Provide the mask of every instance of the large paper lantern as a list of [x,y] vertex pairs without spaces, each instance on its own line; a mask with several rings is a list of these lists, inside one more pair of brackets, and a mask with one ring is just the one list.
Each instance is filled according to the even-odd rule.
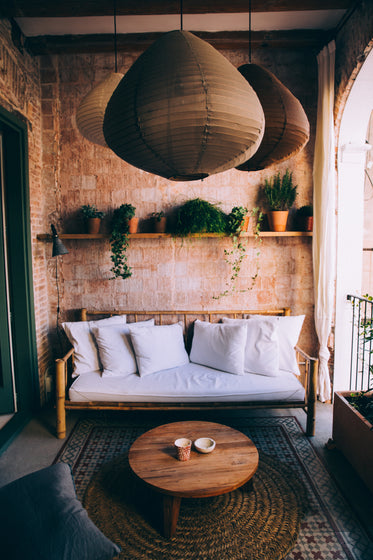
[[90,91],[81,102],[76,113],[76,123],[81,134],[90,141],[103,146],[107,147],[103,132],[103,124],[105,111],[109,100],[124,75],[121,73],[112,73]]
[[270,72],[262,67],[255,64],[245,64],[238,69],[255,91],[258,96],[264,111],[265,119],[265,131],[261,145],[253,157],[237,167],[239,170],[252,171],[263,169],[273,164],[285,160],[299,152],[305,146],[309,139],[309,122],[302,106],[298,99]]
[[240,73],[228,60],[209,44],[186,31],[172,31],[164,35],[149,47],[136,61],[117,87],[108,104],[104,120],[104,134],[107,144],[120,158],[141,169],[168,179],[184,181],[197,180],[234,167],[250,158],[258,148],[264,132],[264,114],[257,95]]

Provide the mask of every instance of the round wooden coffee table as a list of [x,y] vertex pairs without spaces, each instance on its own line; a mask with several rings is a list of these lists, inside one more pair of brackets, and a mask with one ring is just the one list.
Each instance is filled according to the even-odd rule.
[[[235,490],[251,480],[257,469],[259,458],[258,452],[253,442],[239,431],[218,423],[194,421],[184,421],[163,425],[153,429],[140,436],[132,445],[129,452],[129,463],[132,470],[139,478],[156,491],[163,494],[163,528],[165,537],[171,537],[175,534],[180,507],[181,498],[198,498],[216,496]],[[200,437],[211,437],[217,442],[213,452],[207,454],[199,453],[193,447],[189,461],[178,461],[173,441],[184,436],[194,441]]]

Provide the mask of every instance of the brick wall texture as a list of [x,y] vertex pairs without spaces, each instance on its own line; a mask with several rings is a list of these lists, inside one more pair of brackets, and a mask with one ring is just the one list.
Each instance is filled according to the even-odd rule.
[[[55,266],[50,244],[36,240],[36,234],[50,231],[50,224],[54,223],[60,233],[85,232],[78,211],[83,204],[93,204],[108,214],[101,231],[109,231],[111,211],[123,203],[134,204],[142,230],[151,211],[168,211],[194,196],[220,203],[224,212],[242,204],[251,209],[258,204],[258,190],[264,179],[290,168],[299,191],[296,203],[298,207],[312,202],[312,167],[317,105],[317,70],[315,52],[303,49],[293,50],[264,48],[253,51],[253,61],[272,71],[301,101],[311,124],[311,138],[304,151],[286,162],[259,172],[248,173],[232,170],[210,177],[202,182],[172,182],[137,169],[123,161],[108,149],[91,143],[80,135],[75,122],[75,112],[84,95],[115,68],[111,53],[55,55],[35,57],[19,50],[12,44],[9,22],[0,20],[0,104],[27,119],[29,135],[31,215],[36,324],[42,401],[44,393],[44,378],[54,354],[56,305]],[[240,274],[238,288],[243,290],[219,299],[213,298],[225,290],[230,270],[224,259],[224,250],[231,247],[230,239],[193,238],[131,239],[128,258],[134,274],[128,280],[112,279],[109,240],[65,241],[69,254],[58,259],[62,320],[75,318],[78,308],[155,310],[160,309],[260,309],[290,305],[293,314],[306,314],[306,320],[300,344],[313,354],[317,349],[313,320],[312,238],[265,238],[260,245],[259,274],[253,288],[246,291],[256,270],[255,263],[257,246],[253,238],[247,240],[247,255]],[[350,59],[356,57],[349,38],[357,34],[350,21],[343,31],[349,46],[345,52],[347,68],[354,66]],[[124,51],[118,54],[118,70],[124,73],[141,53]],[[237,67],[249,61],[249,50],[221,51]],[[339,80],[338,96],[343,88],[342,76]]]

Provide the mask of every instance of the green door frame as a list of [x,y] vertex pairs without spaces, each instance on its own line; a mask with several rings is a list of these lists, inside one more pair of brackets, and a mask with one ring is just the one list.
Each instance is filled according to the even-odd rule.
[[8,217],[7,235],[8,247],[9,296],[11,304],[12,343],[15,377],[15,391],[17,395],[17,411],[12,418],[0,431],[0,452],[20,430],[39,406],[38,375],[32,272],[32,260],[30,218],[30,204],[28,172],[27,125],[16,116],[10,113],[0,106],[0,126],[3,136],[3,149],[4,181],[6,197],[6,213]]
[[4,210],[5,196],[3,192],[3,167],[2,132],[0,127],[0,171],[1,175],[0,179],[1,187],[0,216],[0,319],[0,355],[1,369],[0,392],[0,414],[10,414],[14,413],[16,405],[15,400],[15,391],[13,375],[14,370],[13,365],[11,330],[7,273],[7,255],[6,232],[6,218]]

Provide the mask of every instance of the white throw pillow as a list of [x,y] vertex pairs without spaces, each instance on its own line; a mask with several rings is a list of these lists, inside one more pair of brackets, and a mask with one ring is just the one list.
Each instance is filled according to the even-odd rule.
[[245,346],[247,334],[247,329],[246,325],[231,325],[219,323],[210,323],[206,321],[201,321],[197,319],[194,323],[194,331],[190,356],[190,361],[196,363],[219,370],[239,375],[244,375],[244,364]]
[[[131,341],[129,324],[116,324],[116,325],[92,327],[92,330],[98,347],[100,360],[103,368],[102,377],[121,376],[137,372],[137,365]],[[134,323],[136,327],[150,326],[154,325],[154,319],[149,319],[151,320]]]
[[145,376],[163,370],[184,365],[189,362],[189,358],[185,348],[183,333],[183,326],[181,322],[169,325],[161,325],[139,328],[134,324],[129,324],[131,339],[135,353],[140,376]]
[[94,372],[100,371],[101,367],[99,359],[98,351],[92,331],[92,328],[96,326],[105,326],[115,324],[126,324],[126,315],[119,315],[95,321],[89,321],[69,322],[61,323],[70,342],[74,348],[74,367],[73,378],[83,373]]
[[[300,375],[299,368],[296,357],[295,346],[297,345],[305,317],[305,315],[300,315],[296,316],[269,316],[265,318],[271,321],[278,325],[277,333],[279,344],[279,366],[281,370],[289,371],[298,375]],[[249,319],[259,317],[254,315],[249,317]]]
[[279,346],[277,334],[277,326],[275,323],[262,318],[247,320],[249,319],[235,319],[222,317],[223,324],[234,325],[247,325],[247,334],[245,348],[244,369],[246,373],[251,373],[273,377],[279,375]]

